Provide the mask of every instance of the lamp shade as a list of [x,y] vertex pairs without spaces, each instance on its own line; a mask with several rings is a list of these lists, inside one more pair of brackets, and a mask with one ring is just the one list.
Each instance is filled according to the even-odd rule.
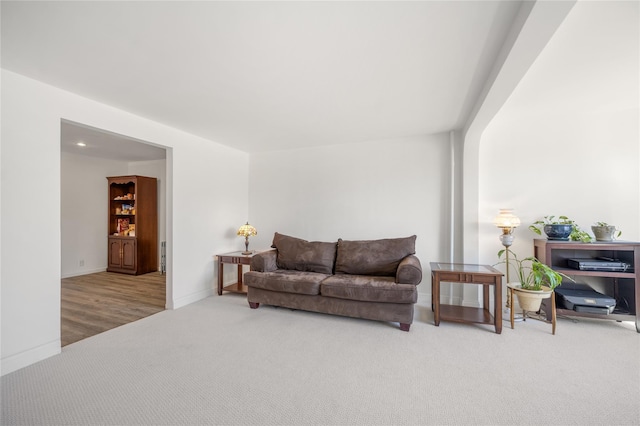
[[505,229],[511,229],[516,227],[520,225],[521,223],[519,218],[513,214],[513,209],[500,209],[499,215],[494,218],[494,223],[497,227]]
[[239,236],[248,237],[257,235],[257,232],[256,228],[251,225],[247,222],[247,223],[243,225],[238,229],[237,234]]

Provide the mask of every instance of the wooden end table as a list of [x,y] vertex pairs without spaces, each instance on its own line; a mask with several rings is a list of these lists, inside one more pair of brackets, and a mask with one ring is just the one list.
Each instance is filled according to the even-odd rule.
[[[464,323],[494,324],[497,335],[502,332],[502,272],[488,265],[464,264],[451,263],[431,262],[432,288],[432,308],[434,312],[434,324],[439,327],[440,320]],[[440,303],[440,282],[448,282],[466,284],[475,284],[483,286],[483,308],[478,308],[463,306],[449,305]],[[489,305],[489,286],[494,286],[494,312],[492,316]]]
[[[251,259],[254,256],[255,252],[245,256],[241,250],[236,252],[233,252],[216,255],[218,262],[218,295],[223,295],[223,290],[226,291],[236,293],[247,294],[247,286],[243,284],[243,265],[250,265]],[[237,282],[223,286],[224,264],[237,264]]]

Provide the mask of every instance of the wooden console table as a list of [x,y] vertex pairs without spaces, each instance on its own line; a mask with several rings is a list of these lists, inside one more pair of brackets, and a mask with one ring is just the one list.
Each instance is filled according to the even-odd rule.
[[[247,294],[247,287],[242,283],[243,275],[243,265],[249,265],[254,254],[247,255],[243,255],[241,251],[222,254],[216,255],[218,262],[218,295],[222,295],[223,291],[226,291],[236,293]],[[237,282],[223,286],[224,270],[224,264],[237,264]]]
[[[549,319],[557,310],[557,315],[575,317],[586,317],[596,319],[635,322],[636,331],[640,334],[640,242],[620,241],[601,242],[597,241],[588,243],[569,241],[552,241],[540,239],[534,239],[534,256],[541,262],[551,267],[557,271],[573,277],[577,280],[588,280],[588,285],[595,290],[616,299],[617,305],[613,313],[607,314],[584,312],[579,312],[560,306],[556,307],[551,304],[555,299],[546,299],[542,301],[542,309]],[[567,259],[576,258],[597,258],[605,257],[619,260],[628,264],[630,269],[623,271],[589,270],[580,270],[569,267]]]
[[[439,327],[440,320],[467,323],[494,324],[497,335],[502,332],[502,272],[488,265],[463,264],[431,262],[432,288],[432,308],[434,312],[434,324]],[[479,308],[442,304],[440,302],[440,282],[448,282],[466,284],[475,284],[483,286],[483,307]],[[492,316],[489,305],[489,288],[492,284],[494,288],[494,313]]]

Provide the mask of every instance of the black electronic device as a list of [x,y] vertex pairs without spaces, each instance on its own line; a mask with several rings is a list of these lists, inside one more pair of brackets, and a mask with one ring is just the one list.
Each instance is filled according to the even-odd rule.
[[585,271],[599,271],[620,272],[624,272],[628,270],[630,266],[628,263],[615,259],[591,258],[572,258],[567,260],[567,264],[569,268]]
[[562,308],[584,313],[603,314],[607,315],[613,313],[617,302],[614,298],[598,292],[586,286],[581,286],[573,288],[564,288],[561,286],[555,289],[556,297],[556,303]]

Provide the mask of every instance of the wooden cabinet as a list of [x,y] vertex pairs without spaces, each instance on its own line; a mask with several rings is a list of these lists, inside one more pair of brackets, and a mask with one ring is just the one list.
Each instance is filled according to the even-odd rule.
[[136,273],[136,242],[135,238],[125,237],[108,237],[109,245],[109,258],[108,267],[111,271],[124,272],[119,270],[125,270],[131,273]]
[[108,177],[108,264],[107,271],[131,274],[142,274],[158,270],[158,257],[157,182],[156,178],[132,175],[128,176]]
[[[576,282],[585,283],[598,292],[608,295],[616,300],[616,308],[612,314],[596,314],[557,308],[557,314],[561,315],[625,321],[635,321],[636,330],[640,333],[640,262],[640,243],[620,241],[583,243],[568,241],[552,241],[538,239],[534,241],[534,254],[536,258],[554,269],[572,277]],[[629,269],[624,272],[602,271],[586,271],[569,268],[566,259],[579,258],[596,258],[601,257],[618,259],[630,265]],[[543,308],[548,318],[551,318],[551,307],[549,301],[543,301]]]

